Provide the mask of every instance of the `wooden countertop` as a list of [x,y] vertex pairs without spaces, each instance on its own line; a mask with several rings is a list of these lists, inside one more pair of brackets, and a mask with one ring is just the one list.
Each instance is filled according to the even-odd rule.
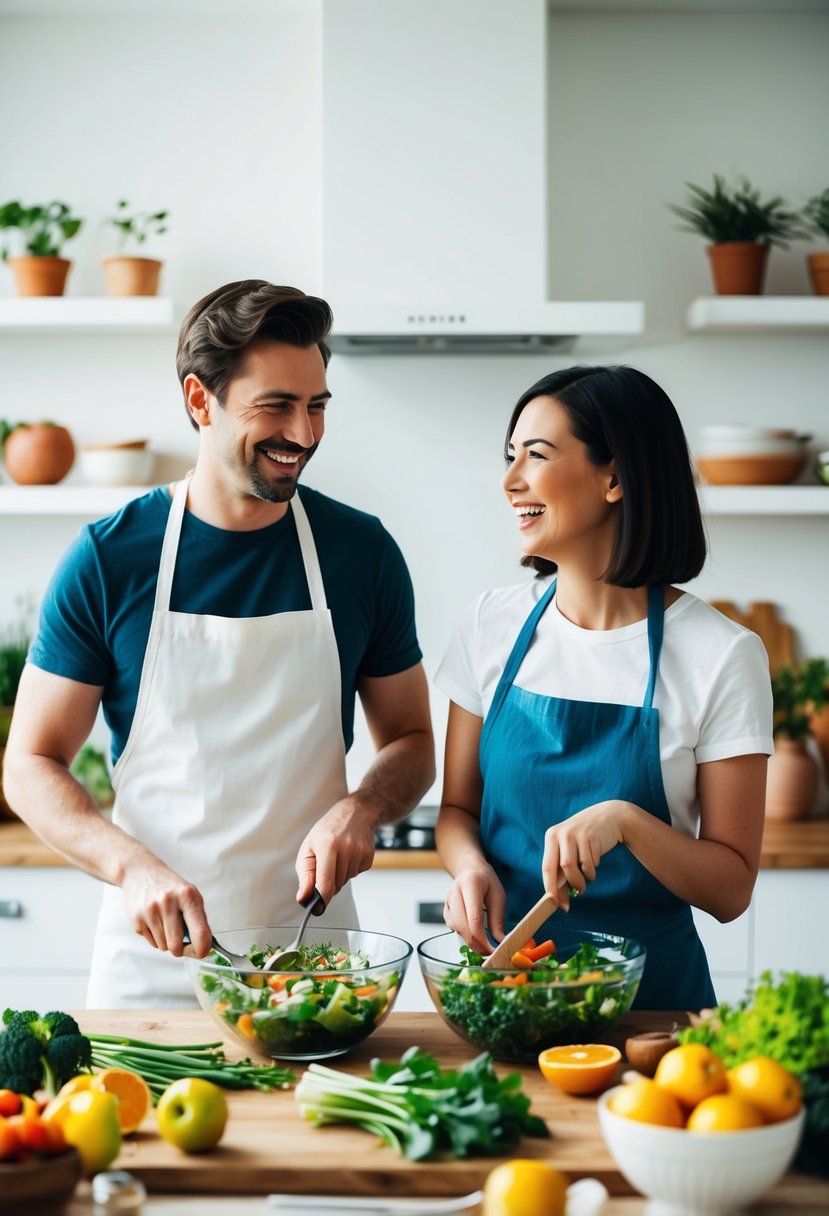
[[[829,869],[829,818],[791,823],[772,820],[766,822],[760,863],[762,869]],[[66,866],[66,862],[41,841],[19,820],[0,821],[0,866],[26,866],[39,867]],[[414,870],[442,868],[436,852],[419,851],[376,850],[373,868]]]
[[[200,1156],[185,1156],[158,1137],[151,1115],[145,1127],[127,1140],[113,1167],[130,1171],[143,1179],[151,1198],[145,1210],[151,1214],[183,1211],[221,1216],[267,1210],[261,1197],[271,1193],[407,1196],[454,1196],[477,1190],[499,1158],[411,1163],[363,1132],[349,1127],[315,1128],[299,1117],[293,1090],[263,1094],[256,1091],[228,1092],[230,1115],[224,1139],[216,1151]],[[546,1120],[553,1136],[550,1140],[524,1139],[513,1155],[549,1159],[573,1180],[586,1176],[601,1179],[613,1197],[606,1216],[643,1216],[646,1202],[633,1195],[603,1143],[593,1097],[569,1098],[544,1081],[536,1067],[520,1067],[524,1089],[535,1113]],[[331,1062],[332,1067],[367,1076],[370,1058],[396,1059],[413,1042],[436,1055],[443,1067],[457,1067],[476,1053],[433,1013],[394,1013],[362,1047]],[[202,1041],[215,1038],[215,1024],[200,1010],[188,1011],[84,1011],[76,1014],[83,1030],[128,1035],[165,1043]],[[803,1216],[816,1216],[829,1210],[829,1182],[792,1173],[751,1210],[770,1216],[796,1209]],[[627,1035],[650,1029],[664,1029],[686,1020],[685,1013],[630,1013],[608,1037],[622,1044]],[[68,1216],[83,1216],[90,1211],[88,1187],[80,1187]],[[499,1076],[517,1067],[495,1063]],[[243,1053],[228,1043],[227,1053],[238,1058]],[[218,1196],[247,1196],[222,1203]]]

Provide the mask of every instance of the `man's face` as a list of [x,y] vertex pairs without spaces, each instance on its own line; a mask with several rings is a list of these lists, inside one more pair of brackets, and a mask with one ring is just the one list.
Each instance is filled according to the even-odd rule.
[[218,463],[232,476],[234,489],[246,496],[273,503],[286,502],[293,497],[301,471],[311,458],[323,435],[325,406],[330,396],[326,384],[325,367],[318,346],[302,348],[264,339],[249,346],[239,374],[230,382],[223,408],[214,398],[210,399],[210,427],[213,451]]

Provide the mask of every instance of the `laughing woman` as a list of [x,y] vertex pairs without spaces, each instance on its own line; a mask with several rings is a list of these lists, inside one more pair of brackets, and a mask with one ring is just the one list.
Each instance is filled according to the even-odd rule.
[[568,914],[564,927],[623,935],[645,942],[648,960],[635,1005],[644,1009],[697,1009],[716,1003],[707,962],[691,916],[695,906],[726,922],[738,917],[749,904],[759,865],[767,759],[772,750],[772,702],[767,656],[758,637],[722,616],[702,600],[672,585],[693,579],[704,565],[706,546],[685,436],[674,406],[658,384],[633,368],[584,366],[552,373],[528,389],[515,405],[507,431],[503,488],[516,519],[524,564],[537,570],[536,579],[483,594],[462,614],[436,679],[450,699],[443,796],[437,831],[439,856],[453,877],[446,903],[445,922],[475,948],[489,953],[484,916],[495,941],[547,891]]

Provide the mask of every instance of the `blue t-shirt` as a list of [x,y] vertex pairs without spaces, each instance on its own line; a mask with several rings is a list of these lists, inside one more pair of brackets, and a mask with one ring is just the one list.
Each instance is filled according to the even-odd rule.
[[[28,661],[43,670],[83,683],[103,686],[102,711],[112,736],[113,764],[126,746],[137,700],[142,665],[150,630],[162,543],[172,499],[162,486],[134,500],[115,514],[84,527],[62,560],[46,592]],[[339,653],[342,681],[342,722],[346,750],[353,741],[354,702],[358,678],[391,676],[415,666],[422,657],[415,630],[413,586],[401,551],[377,519],[304,486],[299,491],[313,533]],[[171,594],[171,611],[238,618],[310,609],[311,604],[292,511],[275,524],[253,531],[227,531],[213,526],[185,511]]]

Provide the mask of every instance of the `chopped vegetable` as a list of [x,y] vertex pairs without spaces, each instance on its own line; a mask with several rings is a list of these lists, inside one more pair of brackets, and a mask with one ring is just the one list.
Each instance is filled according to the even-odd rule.
[[366,1080],[312,1062],[295,1090],[302,1116],[318,1125],[350,1123],[373,1133],[401,1155],[415,1161],[437,1156],[502,1155],[514,1147],[522,1136],[550,1137],[546,1123],[530,1113],[530,1101],[521,1090],[521,1077],[516,1072],[498,1080],[489,1055],[484,1053],[458,1071],[441,1069],[434,1057],[411,1046],[396,1063],[371,1062],[372,1078]]
[[16,1011],[7,1008],[3,1015],[4,1030],[0,1036],[0,1088],[31,1096],[38,1090],[43,1090],[53,1098],[64,1083],[79,1073],[90,1071],[91,1048],[88,1039],[81,1034],[79,1026],[70,1015],[57,1011],[47,1013],[42,1017],[34,1011]]

